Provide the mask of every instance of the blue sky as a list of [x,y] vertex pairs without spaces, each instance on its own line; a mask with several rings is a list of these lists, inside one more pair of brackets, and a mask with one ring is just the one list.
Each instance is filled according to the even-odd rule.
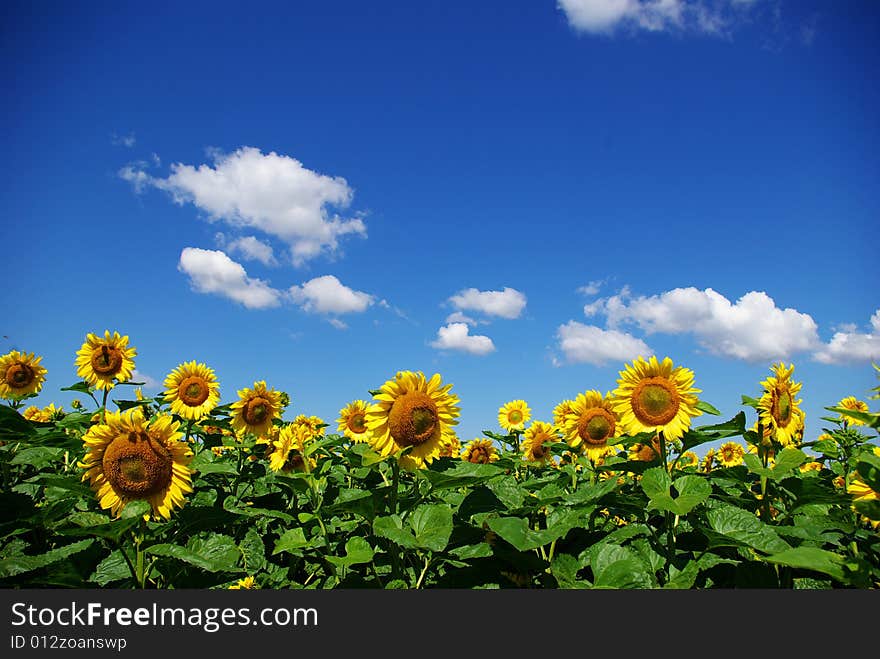
[[258,379],[291,394],[290,414],[315,414],[332,423],[341,407],[405,369],[440,373],[461,399],[460,439],[467,441],[497,427],[497,408],[509,399],[526,399],[538,420],[550,420],[554,405],[587,389],[612,390],[623,365],[638,354],[665,356],[694,370],[702,397],[730,417],[741,409],[740,395],[757,395],[773,361],[795,363],[810,439],[821,433],[823,408],[851,394],[865,399],[877,382],[870,360],[880,361],[880,300],[876,262],[880,208],[880,11],[876,3],[775,0],[634,0],[359,2],[329,3],[8,3],[2,29],[4,139],[0,193],[7,267],[1,294],[0,352],[17,349],[42,355],[49,377],[37,402],[67,404],[71,397],[58,389],[77,381],[73,359],[87,332],[121,331],[137,349],[136,368],[152,393],[178,363],[195,359],[216,369],[224,403]]

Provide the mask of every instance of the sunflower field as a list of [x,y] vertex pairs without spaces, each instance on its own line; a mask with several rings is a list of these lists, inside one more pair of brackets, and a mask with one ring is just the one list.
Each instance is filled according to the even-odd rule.
[[[148,398],[131,379],[137,354],[126,335],[89,333],[72,361],[78,381],[59,389],[77,396],[68,410],[27,404],[42,391],[48,373],[36,354],[13,351],[0,356],[0,500],[0,588],[297,589],[370,588],[719,589],[723,588],[874,589],[880,586],[880,416],[855,396],[829,405],[821,437],[804,438],[804,417],[793,365],[772,364],[767,378],[741,397],[741,411],[728,420],[699,396],[693,372],[668,358],[640,357],[624,365],[612,390],[587,389],[560,400],[550,419],[534,419],[526,400],[504,401],[483,437],[462,442],[456,434],[461,401],[440,375],[411,371],[381,374],[364,388],[364,400],[340,401],[339,418],[327,421],[296,409],[295,396],[260,380],[223,403],[216,372],[203,362],[183,362],[168,372],[162,392]],[[880,386],[866,397],[880,399]]]

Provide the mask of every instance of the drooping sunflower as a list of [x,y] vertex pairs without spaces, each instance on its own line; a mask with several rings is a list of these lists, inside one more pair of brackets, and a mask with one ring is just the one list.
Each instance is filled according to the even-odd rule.
[[337,429],[356,443],[367,442],[367,428],[365,422],[365,416],[369,404],[364,400],[354,400],[341,409],[337,421]]
[[550,446],[561,439],[558,429],[554,425],[540,421],[534,421],[524,434],[521,449],[525,460],[529,462],[535,462],[554,465],[556,464],[551,451]]
[[239,400],[231,405],[232,416],[231,424],[236,433],[240,436],[247,432],[260,436],[268,433],[275,418],[279,416],[282,408],[280,393],[273,388],[267,388],[266,381],[255,381],[252,388],[244,388],[238,391]]
[[790,380],[794,369],[793,363],[787,367],[780,362],[770,367],[774,374],[761,382],[764,392],[759,401],[758,406],[759,421],[765,428],[769,428],[775,441],[782,446],[787,446],[796,442],[799,434],[803,432],[804,413],[799,407],[801,401],[795,398],[803,384]]
[[462,446],[458,436],[453,434],[449,441],[443,444],[440,450],[440,457],[459,458],[461,454]]
[[164,395],[165,401],[170,403],[172,412],[188,420],[198,420],[206,416],[216,407],[220,400],[219,385],[213,370],[203,363],[197,363],[195,360],[179,364],[167,377],[164,382],[165,390]]
[[499,453],[492,440],[478,438],[469,442],[465,446],[460,457],[464,461],[479,464],[488,464],[499,459]]
[[523,430],[526,423],[531,419],[531,411],[526,402],[520,399],[508,401],[498,409],[498,420],[500,427],[509,432],[516,430]]
[[368,442],[381,456],[388,456],[406,448],[411,448],[400,463],[407,468],[419,468],[439,457],[442,446],[451,442],[455,434],[453,426],[458,424],[460,409],[457,405],[459,398],[450,392],[451,384],[442,385],[442,377],[436,372],[428,381],[422,372],[401,371],[392,379],[385,382],[374,396],[377,401],[368,408],[365,421],[369,432]]
[[150,503],[154,517],[169,519],[174,508],[185,505],[185,494],[192,492],[191,477],[193,472],[188,466],[193,454],[187,443],[180,440],[184,434],[178,431],[179,424],[169,415],[163,414],[146,421],[140,407],[121,412],[107,412],[104,421],[91,427],[82,438],[88,453],[79,466],[85,470],[82,480],[88,480],[98,499],[102,509],[107,509],[117,517],[128,502],[144,499]]
[[[848,396],[838,402],[837,407],[854,411],[867,413],[870,411],[867,403],[858,399],[854,396]],[[866,425],[864,421],[846,415],[840,414],[839,417],[841,421],[845,421],[850,425]]]
[[307,463],[304,453],[307,443],[312,440],[314,436],[306,425],[290,423],[282,427],[278,433],[277,438],[272,441],[269,456],[269,467],[276,472],[304,471],[311,470],[316,466],[316,460],[310,456]]
[[745,450],[743,446],[737,442],[729,441],[722,444],[717,450],[716,458],[722,466],[727,467],[737,466],[743,463],[743,457]]
[[716,450],[713,448],[709,448],[706,452],[701,463],[700,468],[703,472],[707,473],[711,471],[715,465],[716,457]]
[[607,455],[613,454],[615,450],[608,442],[620,434],[619,418],[611,406],[610,394],[602,395],[598,390],[589,390],[577,395],[564,419],[562,430],[565,440],[572,448],[581,448],[593,462]]
[[690,427],[691,419],[703,413],[697,407],[699,389],[694,388],[694,371],[681,366],[674,366],[673,361],[666,356],[660,363],[654,355],[645,361],[640,355],[619,374],[618,387],[613,393],[611,406],[619,417],[622,431],[630,435],[651,431],[662,432],[665,439],[669,441],[681,438]]
[[632,461],[653,462],[661,459],[661,450],[660,446],[659,435],[655,435],[652,439],[650,444],[636,443],[631,445],[628,450],[628,458]]
[[87,334],[86,340],[78,351],[76,360],[77,374],[90,384],[99,389],[108,390],[114,387],[116,382],[124,382],[131,379],[134,368],[134,363],[133,359],[136,355],[136,349],[128,345],[130,339],[127,335],[123,336],[116,332],[112,334],[106,329],[103,338],[91,333]]
[[36,356],[32,353],[23,353],[16,350],[0,356],[0,397],[7,399],[13,399],[32,394],[36,394],[40,391],[45,380],[47,369],[40,365],[41,356]]

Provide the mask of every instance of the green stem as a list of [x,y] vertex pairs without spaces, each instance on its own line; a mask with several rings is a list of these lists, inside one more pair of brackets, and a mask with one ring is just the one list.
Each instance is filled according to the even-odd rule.
[[426,556],[424,559],[425,563],[417,582],[415,586],[416,590],[421,588],[422,584],[430,565],[430,559]]
[[398,510],[398,494],[400,471],[399,463],[396,459],[392,459],[391,463],[392,471],[392,486],[390,506],[392,514],[397,514]]
[[105,388],[103,392],[102,405],[101,403],[102,415],[102,422],[106,422],[106,406],[107,400],[109,393],[109,388]]
[[[667,568],[673,561],[675,554],[675,544],[673,514],[669,511],[664,512],[667,541]],[[669,468],[666,441],[661,430],[657,435],[659,442],[661,456],[661,460],[664,470],[669,474]]]

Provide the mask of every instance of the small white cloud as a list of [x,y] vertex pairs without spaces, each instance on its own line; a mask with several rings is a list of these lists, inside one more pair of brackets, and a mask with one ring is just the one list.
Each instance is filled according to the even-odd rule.
[[130,381],[135,382],[143,382],[143,389],[150,390],[160,389],[161,383],[154,378],[134,368]]
[[443,321],[447,324],[454,323],[464,323],[468,325],[477,325],[478,321],[465,314],[460,311],[456,311],[451,314]]
[[595,281],[590,281],[587,285],[579,287],[576,291],[588,296],[593,296],[599,293],[604,283],[604,280],[593,280]]
[[245,259],[258,261],[267,266],[277,265],[277,263],[271,246],[253,236],[245,236],[228,243],[227,247],[230,252],[236,252],[242,255]]
[[476,335],[469,335],[468,325],[464,323],[452,323],[438,329],[437,339],[430,343],[432,347],[443,350],[456,350],[478,355],[484,355],[494,351],[495,347],[492,341],[488,336]]
[[496,316],[508,319],[514,319],[520,316],[526,304],[526,296],[515,289],[507,287],[500,291],[481,291],[475,288],[465,289],[448,299],[458,310],[468,310],[477,311],[492,316]]
[[188,247],[182,250],[178,266],[178,270],[188,275],[193,290],[200,293],[215,294],[230,298],[248,308],[259,309],[278,306],[282,296],[281,292],[271,287],[262,280],[249,277],[244,267],[227,256],[224,252]]
[[359,313],[364,311],[376,301],[373,296],[361,291],[356,291],[342,284],[339,279],[332,275],[325,275],[313,279],[299,286],[294,285],[289,289],[290,297],[306,311],[321,314],[332,314]]
[[337,329],[342,330],[347,329],[348,325],[343,321],[336,318],[329,318],[328,321],[331,325]]
[[131,148],[135,145],[136,141],[134,133],[130,133],[126,135],[121,136],[115,133],[113,133],[111,137],[111,141],[113,145],[126,147]]
[[715,354],[753,362],[786,358],[796,353],[815,349],[819,342],[816,324],[811,316],[791,308],[780,309],[766,293],[754,291],[745,294],[734,303],[710,288],[703,290],[690,287],[674,289],[651,297],[640,296],[627,300],[618,295],[604,301],[602,310],[606,314],[608,326],[613,328],[626,323],[633,323],[647,333],[693,334],[702,347]]
[[171,173],[166,179],[147,175],[143,167],[129,166],[120,170],[119,176],[133,184],[136,191],[141,191],[148,185],[168,192],[177,204],[191,203],[206,214],[210,222],[220,221],[239,229],[257,229],[284,242],[289,246],[294,265],[301,265],[323,252],[335,253],[341,237],[349,234],[366,235],[365,223],[358,217],[345,219],[332,212],[331,208],[348,208],[354,193],[344,178],[320,174],[305,167],[297,159],[272,152],[265,154],[253,147],[242,147],[230,154],[212,151],[213,163],[195,166],[176,163],[171,165]]
[[640,355],[647,356],[653,354],[650,348],[641,340],[625,332],[614,330],[606,330],[595,326],[587,325],[572,320],[558,328],[557,333],[560,348],[569,363],[589,363],[600,367],[610,362],[624,362],[629,361]]
[[880,360],[880,308],[870,318],[871,328],[871,333],[858,333],[854,327],[845,328],[852,331],[837,331],[828,344],[822,346],[813,356],[814,360],[825,364],[864,363]]

